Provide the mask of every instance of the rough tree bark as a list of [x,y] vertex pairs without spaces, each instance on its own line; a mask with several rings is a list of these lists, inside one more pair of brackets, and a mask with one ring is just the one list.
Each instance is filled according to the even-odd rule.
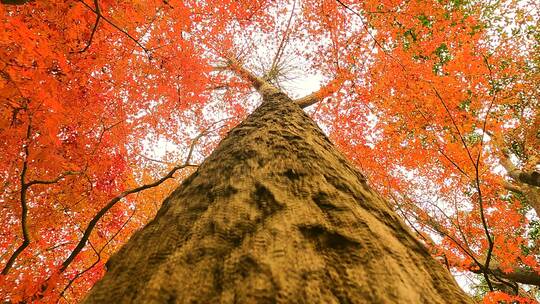
[[276,90],[269,90],[263,93],[263,104],[241,124],[232,130],[195,173],[167,198],[154,220],[141,230],[109,261],[107,275],[92,289],[85,303],[473,303],[455,283],[446,269],[433,259],[385,201],[369,188],[364,178],[334,147],[313,121],[286,95]]

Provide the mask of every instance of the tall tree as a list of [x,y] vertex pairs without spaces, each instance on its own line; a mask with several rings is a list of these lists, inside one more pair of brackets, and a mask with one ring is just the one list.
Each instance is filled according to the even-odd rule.
[[0,298],[10,301],[74,302],[80,300],[104,272],[105,262],[133,233],[153,218],[165,197],[209,154],[226,131],[246,117],[261,101],[253,88],[257,81],[268,81],[293,98],[307,95],[298,101],[321,127],[342,153],[366,176],[366,180],[414,230],[431,254],[460,277],[460,284],[488,304],[500,301],[536,301],[540,284],[538,199],[539,103],[539,12],[535,1],[417,0],[281,0],[277,1],[199,0],[170,1],[156,0],[74,0],[26,1],[4,0],[0,6],[0,218]]
[[85,303],[218,303],[450,303],[471,303],[441,264],[435,261],[384,200],[368,186],[365,179],[333,146],[326,136],[292,99],[266,81],[248,75],[263,96],[263,103],[244,121],[232,130],[192,176],[186,179],[165,201],[155,218],[132,238],[107,264],[108,272],[90,293]]

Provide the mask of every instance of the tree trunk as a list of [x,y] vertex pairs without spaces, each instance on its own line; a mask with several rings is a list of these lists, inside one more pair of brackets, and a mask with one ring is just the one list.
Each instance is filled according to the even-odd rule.
[[382,198],[367,186],[364,178],[335,148],[311,119],[283,93],[265,94],[263,104],[241,124],[233,129],[193,175],[166,199],[154,220],[136,234],[107,264],[107,274],[90,292],[87,303],[473,303],[455,283],[446,269],[432,258]]

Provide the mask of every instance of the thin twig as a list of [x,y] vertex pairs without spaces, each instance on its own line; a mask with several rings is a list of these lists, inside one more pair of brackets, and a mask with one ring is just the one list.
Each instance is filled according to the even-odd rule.
[[461,141],[466,151],[469,158],[473,164],[473,166],[476,166],[474,160],[470,151],[468,147],[454,118],[446,104],[436,88],[432,85],[431,85],[434,92],[435,92],[436,96],[442,104],[453,125],[456,130]]
[[97,256],[97,258],[95,262],[88,267],[82,271],[78,272],[68,283],[65,287],[60,294],[60,297],[62,297],[66,291],[74,282],[76,280],[85,273],[93,268],[100,262],[101,258],[101,254],[105,248],[109,245],[111,241],[115,239],[116,237],[132,218],[136,211],[136,209],[135,209],[128,218],[116,232],[100,249],[99,251],[95,251],[95,248],[94,250]]
[[362,15],[340,0],[336,0],[340,5],[358,17],[359,17],[361,23],[367,33],[374,42],[385,54],[391,58],[400,65],[401,69],[405,71],[405,67],[401,62],[396,60],[384,47],[375,37],[371,32],[367,23],[363,21]]
[[143,45],[139,42],[139,39],[137,39],[130,34],[126,31],[121,28],[109,19],[102,14],[101,11],[93,8],[82,0],[78,0],[80,2],[90,10],[106,22],[128,37],[128,38],[134,42],[147,54],[150,59],[151,55],[148,49]]
[[[491,259],[494,246],[494,241],[490,234],[484,212],[483,199],[480,184],[479,169],[481,157],[483,149],[483,144],[484,138],[486,131],[487,122],[493,105],[496,99],[496,91],[494,94],[487,111],[486,116],[483,123],[482,131],[482,135],[480,145],[480,149],[478,153],[475,168],[475,183],[477,192],[479,197],[478,197],[480,213],[482,223],[489,245],[486,257],[485,266],[488,270]],[[487,284],[491,291],[494,290],[492,285],[485,271],[484,276],[486,280]],[[492,73],[491,68],[486,57],[484,57],[485,62],[488,68],[491,81],[492,79]]]
[[34,185],[46,185],[58,183],[58,182],[66,177],[66,176],[82,174],[78,171],[67,171],[62,173],[59,176],[51,180],[33,180],[27,183],[27,185],[28,187]]
[[[469,178],[471,177],[453,160],[446,154],[437,142],[437,148],[438,152],[442,154],[444,158],[448,160],[451,164],[457,168],[460,173]],[[430,123],[430,121],[423,112],[417,104],[418,103],[414,102],[414,105],[428,126]]]
[[145,154],[138,153],[136,154],[143,158],[149,161],[155,162],[158,163],[167,165],[171,165],[172,164],[171,162],[167,162],[162,160],[152,158],[144,155]]
[[94,34],[95,34],[101,18],[101,12],[99,6],[98,0],[94,0],[95,9],[96,15],[96,19],[92,30],[88,41],[87,42],[86,46],[81,50],[76,53],[82,53],[86,51],[91,45],[93,40]]
[[[288,40],[290,33],[290,28],[294,14],[295,9],[296,5],[296,0],[294,0],[290,15],[285,28],[282,35],[282,38],[272,62],[268,73],[270,74],[276,72],[278,68],[279,63],[283,54],[284,50],[286,46],[286,41]],[[272,75],[267,75],[270,76]]]

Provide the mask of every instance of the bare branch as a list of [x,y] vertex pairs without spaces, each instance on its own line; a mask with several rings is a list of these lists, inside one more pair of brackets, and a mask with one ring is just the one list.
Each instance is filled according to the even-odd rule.
[[[3,269],[1,274],[6,275],[9,271],[18,257],[29,245],[31,241],[27,223],[28,214],[27,197],[27,193],[30,187],[34,185],[48,185],[57,183],[67,176],[79,174],[79,172],[68,171],[61,174],[56,178],[51,180],[35,180],[28,182],[25,181],[28,168],[28,160],[29,150],[27,141],[24,148],[24,160],[20,178],[21,188],[20,198],[21,208],[21,227],[23,238],[23,242],[15,251],[8,260]],[[29,139],[30,133],[30,124],[27,130],[27,140]]]
[[258,90],[268,82],[263,79],[257,76],[247,69],[240,63],[238,59],[232,56],[227,56],[227,66],[221,69],[231,70],[235,72],[242,78],[248,81]]
[[295,101],[301,108],[305,108],[312,105],[317,103],[323,99],[325,99],[319,97],[318,91],[317,91],[303,97],[295,100]]
[[106,247],[110,244],[129,222],[132,218],[136,211],[136,209],[135,209],[128,218],[116,232],[100,249],[99,251],[95,251],[97,258],[90,266],[79,272],[71,279],[59,295],[62,297],[66,291],[74,282],[76,280],[85,273],[93,268],[100,262],[101,258],[101,254]]
[[[490,103],[483,123],[482,130],[482,135],[480,143],[480,149],[477,156],[476,165],[473,164],[475,168],[475,181],[476,189],[478,194],[478,198],[480,215],[485,234],[489,245],[487,253],[484,267],[489,270],[490,268],[490,263],[494,246],[493,238],[490,234],[487,221],[485,217],[482,192],[481,190],[480,181],[479,170],[481,157],[483,150],[483,143],[486,130],[487,123],[491,110],[496,99],[496,93],[494,93],[493,97]],[[494,291],[486,271],[484,271],[484,276],[486,280],[487,284],[491,291]],[[492,79],[492,75],[491,68],[486,57],[484,57],[485,62],[489,70],[490,74],[490,78]],[[462,141],[470,156],[469,151],[465,145],[465,143],[462,138]],[[437,95],[440,99],[440,96],[437,92]],[[448,109],[445,107],[449,115]]]
[[456,130],[459,137],[463,145],[466,150],[468,156],[472,163],[475,167],[477,166],[467,145],[455,120],[451,114],[446,104],[436,88],[432,85],[431,84],[433,91],[434,91],[436,96],[442,104],[453,125]]
[[167,165],[171,165],[173,163],[169,162],[168,162],[152,158],[144,155],[145,154],[137,153],[137,155],[138,155],[145,159],[149,161],[155,162]]
[[194,138],[190,146],[188,154],[184,163],[175,167],[166,174],[166,175],[152,183],[143,185],[121,193],[112,199],[101,209],[97,213],[88,224],[80,240],[77,245],[62,264],[59,271],[62,272],[66,270],[69,265],[73,262],[75,258],[83,249],[88,241],[93,230],[102,217],[114,206],[125,197],[131,194],[135,193],[158,186],[167,180],[173,177],[176,171],[189,167],[197,167],[197,165],[190,164],[191,158],[196,144],[209,130],[205,130]]
[[31,121],[29,121],[26,132],[26,136],[24,145],[23,149],[24,153],[24,158],[21,172],[20,177],[21,192],[20,193],[21,215],[21,227],[23,238],[23,242],[14,252],[8,260],[2,271],[1,275],[7,275],[10,269],[18,257],[26,248],[30,243],[30,237],[28,229],[27,224],[28,209],[26,196],[27,194],[28,186],[25,182],[26,175],[28,167],[29,145],[30,138],[31,134]]
[[[509,278],[513,275],[507,276],[503,276],[499,275],[500,270],[497,265],[495,268],[493,264],[489,267],[481,263],[474,253],[467,244],[462,244],[448,232],[446,230],[438,221],[434,219],[428,214],[424,213],[424,215],[428,217],[428,221],[420,220],[413,212],[413,215],[416,219],[421,221],[427,223],[429,228],[434,232],[440,235],[449,239],[460,248],[462,252],[471,258],[474,263],[469,270],[472,272],[485,275],[484,277],[488,276],[492,276],[503,284],[510,286],[512,285],[501,278],[511,279]],[[533,273],[528,273],[527,276],[531,282],[535,279]],[[519,275],[523,275],[516,271],[515,278],[519,278]],[[413,204],[410,205],[414,208],[419,208]],[[491,280],[489,280],[489,284],[493,288],[491,284]],[[406,200],[411,201],[410,198],[406,198]],[[474,265],[478,268],[473,268]]]
[[87,226],[81,239],[75,248],[71,253],[67,259],[63,262],[60,268],[60,272],[62,272],[72,263],[75,258],[82,250],[86,244],[93,230],[101,218],[114,206],[125,197],[131,194],[135,193],[151,188],[155,187],[161,184],[165,181],[173,177],[175,172],[181,169],[189,167],[196,167],[198,166],[187,163],[175,167],[166,175],[160,179],[152,183],[148,184],[123,192],[115,197],[98,212],[92,219]]
[[402,70],[406,72],[405,66],[399,61],[394,58],[375,37],[371,32],[367,23],[363,21],[362,15],[340,0],[336,0],[341,6],[352,13],[358,17],[359,17],[360,21],[366,32],[374,42],[385,54],[385,55],[389,57],[399,64]]
[[73,175],[77,175],[81,173],[82,172],[74,171],[68,171],[61,173],[57,178],[50,180],[33,180],[27,183],[28,188],[29,187],[33,185],[37,185],[39,184],[44,185],[53,184],[57,183],[63,179],[67,176]]
[[[456,163],[456,162],[447,155],[441,147],[437,143],[437,149],[439,153],[455,167],[457,168],[460,173],[469,178],[471,177]],[[419,106],[418,106],[416,102],[415,101],[414,105],[416,109],[420,114],[428,126],[431,123]]]
[[285,48],[286,47],[286,43],[289,37],[290,32],[290,28],[294,14],[295,9],[296,5],[296,0],[293,3],[293,4],[289,18],[286,27],[283,32],[281,40],[275,55],[266,76],[264,78],[270,81],[276,73],[277,74],[279,64]]
[[89,38],[85,47],[81,50],[76,52],[77,53],[82,53],[88,50],[89,47],[91,46],[93,39],[95,33],[99,24],[99,22],[101,18],[101,14],[99,6],[98,0],[94,0],[94,3],[96,15],[96,19],[92,30]]
[[[138,45],[147,54],[150,59],[151,57],[149,51],[146,47],[139,42],[139,39],[137,39],[130,34],[126,31],[121,28],[109,19],[103,15],[99,9],[99,6],[96,5],[96,8],[93,8],[82,0],[78,0],[80,2],[99,17],[112,26],[122,33],[127,37]],[[95,0],[95,4],[97,4],[97,0]]]
[[503,187],[507,190],[518,193],[523,193],[523,189],[522,188],[518,186],[505,181],[503,183]]

